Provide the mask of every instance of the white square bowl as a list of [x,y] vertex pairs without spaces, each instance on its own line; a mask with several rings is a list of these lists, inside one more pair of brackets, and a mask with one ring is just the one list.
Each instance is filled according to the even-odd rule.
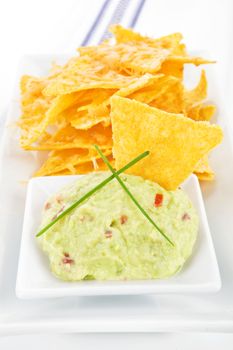
[[17,297],[25,299],[73,296],[77,295],[81,296],[94,295],[123,295],[177,293],[193,293],[216,292],[221,288],[221,281],[218,266],[206,215],[199,183],[195,175],[191,175],[181,186],[189,196],[193,203],[198,213],[200,222],[197,241],[192,256],[186,263],[181,271],[176,275],[167,279],[159,280],[123,281],[93,281],[65,282],[58,279],[51,273],[47,258],[37,245],[35,235],[40,224],[42,208],[48,196],[56,192],[63,186],[80,178],[82,175],[75,176],[60,176],[35,178],[30,180],[28,186],[24,219],[20,253],[16,286],[16,293]]

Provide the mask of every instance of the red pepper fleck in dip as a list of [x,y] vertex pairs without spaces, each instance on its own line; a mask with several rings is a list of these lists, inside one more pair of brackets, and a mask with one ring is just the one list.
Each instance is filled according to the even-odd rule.
[[65,207],[66,206],[62,206],[58,212],[53,216],[52,221],[56,219],[59,215],[60,214],[62,213]]
[[74,262],[74,260],[69,257],[64,257],[62,260],[63,263],[66,264],[73,264]]
[[126,223],[128,220],[128,216],[124,215],[122,215],[120,219],[120,221],[122,225]]
[[182,221],[187,221],[191,219],[191,218],[188,213],[184,213],[182,217]]
[[62,196],[61,195],[57,195],[56,198],[57,203],[61,204],[63,200]]
[[50,202],[46,202],[45,206],[45,210],[47,210],[51,208],[51,203]]
[[154,205],[155,207],[159,207],[162,206],[163,200],[163,194],[158,193],[157,192],[155,196]]
[[108,230],[105,232],[105,237],[108,238],[112,238],[112,231]]

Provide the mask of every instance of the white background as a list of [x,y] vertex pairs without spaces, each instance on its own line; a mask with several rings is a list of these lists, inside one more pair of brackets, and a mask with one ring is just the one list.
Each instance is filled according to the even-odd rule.
[[[104,0],[0,0],[0,126],[5,116],[10,100],[18,61],[22,55],[30,53],[74,53],[76,48],[81,42],[85,34],[90,27]],[[209,57],[214,58],[218,61],[216,70],[218,74],[218,81],[224,93],[226,108],[229,114],[233,111],[231,98],[233,75],[231,67],[233,60],[232,50],[233,26],[233,1],[227,0],[147,0],[137,24],[137,29],[147,34],[162,35],[175,31],[182,31],[189,50],[204,50],[209,53]],[[76,349],[119,349],[141,349],[147,347],[151,349],[156,347],[162,349],[205,349],[207,345],[211,345],[212,350],[223,348],[227,350],[233,348],[233,335],[225,334],[128,334],[119,335],[109,334],[103,335],[85,334],[81,335],[35,336],[6,337],[0,339],[0,349],[29,349],[33,345],[33,350],[42,349],[63,349],[69,345],[69,350]],[[112,0],[112,6],[117,5],[117,0]]]

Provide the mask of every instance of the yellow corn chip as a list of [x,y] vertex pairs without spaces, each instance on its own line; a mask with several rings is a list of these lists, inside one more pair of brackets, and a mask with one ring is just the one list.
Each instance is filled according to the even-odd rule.
[[[92,172],[103,171],[109,170],[108,169],[108,168],[102,160],[103,159],[94,159],[93,161],[80,164],[74,167],[75,173],[76,174],[84,174]],[[74,175],[74,173],[73,173],[67,169],[57,173],[53,174],[53,175],[57,176],[68,175]],[[114,161],[111,155],[107,157],[111,165],[114,166]]]
[[147,39],[150,43],[152,39],[148,37],[147,38],[138,33],[135,32],[131,29],[122,27],[121,25],[117,24],[116,25],[112,25],[109,30],[114,36],[116,40],[116,42],[121,43],[123,43],[135,41],[147,42]]
[[198,84],[194,89],[190,90],[185,90],[184,95],[185,105],[186,103],[187,108],[190,106],[194,106],[192,105],[203,101],[207,96],[207,91],[208,85],[205,72],[206,71],[202,70],[200,80]]
[[131,76],[126,76],[119,73],[113,70],[109,70],[103,63],[97,60],[93,59],[93,57],[83,56],[85,57],[78,57],[74,59],[63,68],[62,72],[55,77],[55,79],[51,79],[46,87],[43,91],[44,95],[49,96],[68,94],[75,92],[86,90],[102,88],[103,89],[117,89],[132,81],[135,78]]
[[76,93],[78,97],[79,96],[75,104],[69,107],[59,114],[56,119],[56,125],[63,127],[70,123],[74,127],[78,129],[87,129],[97,124],[102,123],[106,126],[110,125],[109,104],[109,97],[117,90],[99,89],[95,89],[93,90],[84,91]]
[[44,98],[42,92],[45,86],[45,82],[41,79],[30,76],[23,76],[20,81],[21,97],[21,106],[22,110],[21,123],[31,123],[30,117],[40,117],[49,107],[51,102],[51,98]]
[[116,161],[117,170],[139,154],[147,150],[150,151],[150,155],[130,168],[128,172],[155,181],[168,190],[175,190],[193,171],[197,162],[213,148],[221,142],[223,136],[221,128],[215,125],[211,125],[207,122],[195,122],[181,115],[168,113],[148,106],[139,102],[117,96],[113,96],[111,100],[111,115],[113,131],[113,155]]
[[78,50],[82,57],[88,55],[88,57],[91,57],[105,65],[109,70],[129,73],[130,75],[134,74],[155,73],[160,69],[161,65],[171,53],[168,49],[159,48],[150,46],[140,42],[135,42],[133,43],[125,43],[115,44],[114,46],[107,44],[102,44],[97,46],[87,47],[83,47]]
[[91,119],[90,120],[89,115],[87,110],[77,111],[77,107],[71,107],[60,114],[58,117],[60,121],[61,127],[64,127],[70,124],[72,126],[77,129],[84,130],[85,130],[105,120],[105,117],[95,118]]
[[71,125],[75,128],[81,130],[86,130],[100,123],[105,127],[108,127],[111,123],[110,115],[106,116],[107,115],[93,116],[91,119],[89,116],[88,112],[87,112],[83,114],[78,113],[72,116],[74,117],[70,118],[69,118]]
[[215,113],[216,111],[216,106],[214,105],[204,105],[200,108],[199,115],[199,120],[205,121],[209,121]]
[[124,28],[120,25],[114,25],[110,28],[110,32],[112,32],[113,33],[117,43],[138,42],[145,43],[150,46],[152,47],[156,47],[169,49],[175,54],[186,54],[185,45],[180,43],[183,38],[183,37],[181,33],[176,33],[162,37],[157,39],[153,39],[146,36],[143,36],[127,28]]
[[158,75],[152,76],[147,74],[137,79],[138,80],[137,84],[135,83],[130,84],[129,86],[119,90],[116,94],[123,97],[127,97],[131,99],[134,99],[140,102],[146,103],[163,110],[174,113],[182,113],[184,109],[183,92],[183,85],[180,80],[172,76]]
[[213,173],[200,173],[194,172],[194,173],[198,178],[201,181],[212,181],[214,180],[215,174]]
[[23,106],[32,103],[39,97],[43,97],[42,92],[42,91],[46,86],[46,79],[34,77],[34,76],[25,75],[21,77],[20,84],[20,89],[22,97],[21,103]]
[[75,103],[79,97],[79,95],[74,93],[74,94],[63,95],[57,97],[52,100],[48,109],[46,107],[42,112],[41,119],[32,125],[30,127],[25,134],[22,134],[20,141],[22,147],[26,149],[40,138],[46,130],[47,126],[52,125],[50,124],[55,124],[57,116],[64,110],[69,106]]
[[109,111],[110,101],[108,98],[108,100],[98,104],[99,103],[93,103],[95,102],[77,108],[77,112],[79,113],[81,111],[86,111],[89,115],[90,118],[94,117],[105,116],[109,116]]
[[203,64],[215,63],[214,62],[214,61],[207,60],[199,57],[179,56],[173,56],[171,55],[167,57],[167,58],[162,64],[160,69],[157,73],[157,74],[161,73],[167,75],[171,75],[180,79],[183,79],[184,65],[185,64],[193,64],[197,66]]
[[150,74],[147,73],[147,74],[141,76],[135,81],[123,87],[116,92],[116,96],[117,95],[124,97],[129,96],[136,92],[136,91],[140,91],[142,88],[144,92],[146,87],[150,86],[157,82],[159,78],[163,77],[163,75],[162,74],[158,75],[154,75]]
[[28,141],[34,134],[38,127],[42,122],[45,114],[51,105],[52,101],[51,97],[44,97],[42,93],[45,86],[45,82],[41,79],[29,76],[23,76],[21,80],[21,104],[22,114],[17,124],[21,129],[21,141],[22,145]]
[[125,88],[119,90],[116,94],[125,97],[149,104],[156,107],[163,109],[170,112],[183,112],[184,103],[183,102],[183,86],[179,79],[171,76],[159,75],[152,76],[148,74],[138,78],[138,84],[134,83]]
[[183,85],[180,80],[175,78],[176,77],[169,77],[170,79],[170,83],[166,85],[166,87],[165,91],[158,96],[151,102],[149,104],[150,106],[172,113],[183,113],[184,109],[185,109],[184,98],[184,93]]
[[100,123],[99,125],[93,127],[87,130],[77,130],[69,125],[63,128],[58,130],[54,135],[50,135],[46,140],[35,146],[30,146],[26,148],[29,150],[60,150],[73,148],[92,148],[93,144],[97,144],[101,149],[108,149],[112,147],[112,132],[111,127],[104,128]]
[[[94,149],[67,149],[63,150],[59,150],[51,151],[47,160],[42,166],[33,176],[46,176],[54,174],[68,169],[72,174],[76,174],[75,166],[85,163],[92,160],[100,158]],[[104,155],[110,155],[112,151],[110,150],[103,150]]]
[[122,70],[127,72],[131,72],[131,74],[141,74],[150,73],[155,74],[160,69],[162,64],[170,54],[170,51],[166,49],[155,48],[151,47],[147,47],[143,45],[139,45],[137,46],[133,45],[130,54],[129,53],[128,44],[120,44],[126,46],[125,50],[125,54],[120,56],[120,66]]
[[197,66],[202,65],[200,64],[205,64],[216,63],[215,61],[211,60],[204,59],[200,57],[185,56],[171,55],[166,59],[169,62],[175,62],[185,64],[193,64]]
[[63,68],[62,65],[58,65],[56,62],[52,62],[51,65],[50,71],[49,73],[49,77],[50,79],[55,77],[56,76],[61,73]]
[[204,105],[201,103],[202,104],[195,105],[190,108],[186,111],[187,116],[192,119],[198,121],[209,121],[212,117],[214,114],[216,110],[216,107],[213,105]]
[[109,100],[102,103],[96,104],[92,101],[90,104],[84,105],[80,107],[74,106],[64,111],[59,117],[67,123],[68,121],[75,129],[85,130],[90,128],[100,123],[104,126],[108,126],[111,124],[110,115],[110,109]]
[[214,173],[209,164],[207,155],[198,161],[198,162],[195,166],[194,170],[194,174],[196,174],[200,181],[201,180],[210,181],[214,179]]
[[162,64],[160,69],[157,74],[161,73],[162,74],[169,76],[173,76],[180,79],[183,79],[184,64],[179,62],[173,61],[164,61]]

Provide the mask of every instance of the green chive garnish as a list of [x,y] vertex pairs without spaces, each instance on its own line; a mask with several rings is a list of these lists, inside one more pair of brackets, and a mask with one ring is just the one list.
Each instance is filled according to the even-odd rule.
[[170,239],[156,224],[147,213],[141,206],[127,187],[124,183],[119,176],[119,172],[116,172],[111,165],[108,160],[104,155],[97,145],[94,145],[95,148],[103,160],[105,164],[106,164],[121,186],[125,191],[138,208],[142,213],[148,220],[159,232],[170,244],[174,246],[174,244]]
[[83,202],[96,192],[116,177],[116,173],[118,175],[122,173],[132,166],[145,157],[149,155],[149,151],[146,151],[138,156],[114,174],[109,177],[103,181],[91,190],[88,192],[82,197],[75,202],[52,221],[46,226],[42,229],[36,234],[36,238],[40,236],[45,232],[59,220],[64,217],[64,216],[70,212],[80,204]]

